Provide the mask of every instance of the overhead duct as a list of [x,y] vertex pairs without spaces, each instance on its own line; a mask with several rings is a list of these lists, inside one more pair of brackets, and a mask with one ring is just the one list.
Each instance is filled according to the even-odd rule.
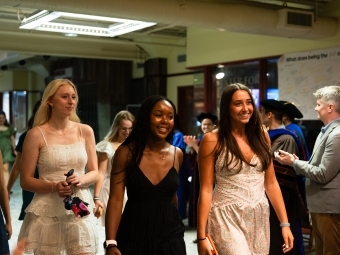
[[41,10],[60,11],[121,18],[132,19],[183,26],[209,28],[245,33],[309,39],[317,39],[335,36],[339,29],[339,21],[333,18],[317,17],[313,22],[312,26],[307,29],[298,29],[287,26],[282,26],[282,12],[276,10],[236,4],[222,4],[207,2],[184,0],[181,5],[178,1],[169,0],[165,1],[153,0],[141,0],[137,1],[133,0],[105,0],[101,1],[85,0],[24,0],[0,0],[0,5],[5,6],[28,8]]

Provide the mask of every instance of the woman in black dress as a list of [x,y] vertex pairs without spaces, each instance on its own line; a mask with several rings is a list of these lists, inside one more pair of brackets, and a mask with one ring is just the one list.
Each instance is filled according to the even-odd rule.
[[[182,163],[183,155],[181,150],[171,145],[171,140],[173,136],[174,118],[176,114],[176,109],[172,102],[163,96],[151,96],[144,101],[135,120],[131,134],[116,151],[112,164],[110,194],[106,217],[106,241],[104,245],[107,255],[182,255],[186,254],[184,238],[184,226],[178,213],[176,192],[179,182],[178,172]],[[121,215],[125,185],[127,189],[128,200],[123,213]]]

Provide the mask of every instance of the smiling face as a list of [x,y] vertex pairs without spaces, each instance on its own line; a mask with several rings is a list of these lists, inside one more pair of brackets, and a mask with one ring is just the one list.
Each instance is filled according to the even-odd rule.
[[210,131],[214,126],[214,124],[212,120],[207,118],[205,119],[203,119],[201,123],[201,127],[202,131],[204,134]]
[[230,109],[230,113],[231,121],[235,123],[236,124],[244,124],[248,123],[253,113],[254,109],[252,102],[252,100],[248,92],[244,90],[237,90],[233,95],[231,101],[229,111]]
[[132,125],[133,125],[131,121],[129,120],[123,119],[122,121],[121,119],[121,124],[118,133],[118,140],[120,141],[124,141],[129,135],[132,130]]
[[172,130],[174,126],[174,114],[175,116],[174,110],[172,106],[168,101],[164,100],[161,100],[156,103],[152,109],[150,116],[150,129],[152,134],[156,137],[163,139],[165,139],[169,134]]
[[52,106],[52,110],[55,114],[67,116],[70,116],[73,111],[74,111],[77,104],[77,99],[75,91],[71,85],[66,84],[61,86],[60,86],[52,98],[48,103]]

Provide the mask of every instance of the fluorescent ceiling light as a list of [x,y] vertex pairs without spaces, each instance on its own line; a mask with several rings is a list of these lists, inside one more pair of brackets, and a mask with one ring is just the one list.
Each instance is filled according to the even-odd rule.
[[112,37],[131,32],[155,25],[157,23],[131,20],[107,17],[72,13],[60,12],[50,12],[46,10],[41,11],[37,11],[22,21],[19,28],[24,29],[47,31],[53,32],[68,33],[89,35],[96,36]]

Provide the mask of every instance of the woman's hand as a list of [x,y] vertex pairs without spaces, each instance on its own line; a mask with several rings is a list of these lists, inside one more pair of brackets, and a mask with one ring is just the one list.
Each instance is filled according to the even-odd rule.
[[20,240],[17,244],[16,248],[13,250],[12,255],[23,255],[24,253],[25,248],[27,244],[27,239],[23,238],[25,239]]
[[[8,223],[6,223],[5,227],[7,235],[8,240],[10,240],[10,239],[12,235],[12,226],[10,222]],[[2,218],[2,215],[1,216]]]
[[68,177],[67,176],[66,182],[73,185],[77,187],[85,187],[85,183],[83,182],[82,181],[82,177],[80,176],[74,175],[74,174],[72,175]]
[[284,241],[284,243],[282,247],[283,253],[286,253],[293,249],[294,242],[294,238],[291,231],[290,227],[282,227],[282,234]]
[[121,255],[121,253],[117,247],[113,247],[108,249],[107,249],[105,254],[108,255]]
[[197,240],[198,254],[201,255],[212,255],[212,253],[208,244],[207,240],[206,239],[204,240]]
[[95,217],[99,218],[102,214],[104,208],[104,204],[99,200],[95,200],[94,202],[95,204],[94,213]]
[[184,137],[184,141],[188,146],[193,147],[196,145],[197,145],[197,143],[196,136],[184,136],[183,139]]
[[55,186],[55,189],[59,196],[60,197],[65,197],[70,196],[72,195],[72,191],[71,186],[67,183],[69,182],[64,181],[60,181],[62,182],[58,182]]

